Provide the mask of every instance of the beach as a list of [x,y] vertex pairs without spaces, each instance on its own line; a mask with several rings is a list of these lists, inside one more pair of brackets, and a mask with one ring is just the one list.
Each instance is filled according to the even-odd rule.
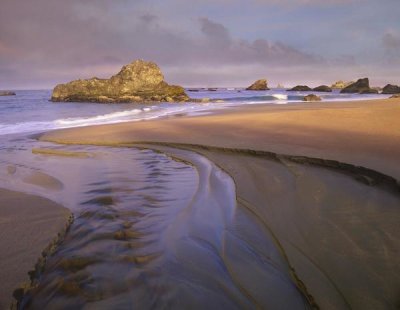
[[32,271],[44,251],[52,242],[66,227],[70,214],[69,210],[47,199],[40,197],[17,192],[0,189],[0,263],[2,267],[0,271],[0,309],[8,309],[11,304],[13,291],[20,287],[24,284],[29,286],[29,280],[28,271]]
[[[87,303],[94,307],[127,306],[134,301],[143,308],[160,305],[196,307],[328,309],[394,309],[398,307],[400,231],[398,225],[400,218],[400,122],[400,99],[240,106],[196,115],[180,115],[152,120],[63,129],[34,136],[40,140],[30,152],[39,161],[50,160],[59,168],[47,171],[45,191],[37,191],[51,199],[51,190],[68,202],[76,191],[74,203],[69,204],[77,218],[65,240],[49,263],[38,286],[27,294],[27,305],[33,309],[64,304],[79,306]],[[83,180],[68,189],[68,184],[74,183],[77,170]],[[54,185],[59,183],[69,190],[64,194]],[[132,204],[131,200],[142,195],[144,199]],[[131,163],[146,159],[146,166]]]
[[[40,140],[68,144],[86,144],[131,147],[142,147],[158,150],[190,162],[190,156],[180,154],[184,149],[206,157],[231,176],[235,183],[238,208],[249,212],[264,233],[270,235],[289,267],[287,273],[310,305],[317,305],[322,309],[395,309],[398,305],[398,290],[400,286],[399,253],[400,231],[397,224],[400,219],[399,201],[400,155],[400,99],[388,99],[384,100],[331,103],[310,103],[282,106],[256,106],[235,108],[214,113],[210,115],[192,117],[184,116],[159,120],[60,130],[46,133],[40,136]],[[265,305],[263,297],[253,297],[258,305]],[[230,254],[224,253],[231,259],[239,254],[234,249]],[[263,280],[253,280],[262,287]],[[253,263],[243,260],[242,265]],[[254,295],[257,290],[248,292]]]

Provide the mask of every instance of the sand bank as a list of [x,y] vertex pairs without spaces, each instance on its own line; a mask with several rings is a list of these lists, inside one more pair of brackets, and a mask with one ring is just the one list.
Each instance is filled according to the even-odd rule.
[[127,144],[140,141],[186,143],[232,148],[251,149],[270,151],[282,154],[299,155],[337,160],[367,167],[392,175],[400,180],[400,167],[399,163],[400,153],[400,99],[323,103],[307,103],[287,105],[253,106],[227,109],[208,116],[172,118],[159,120],[87,127],[54,131],[42,135],[42,140],[64,143],[99,144]]
[[399,180],[400,176],[400,99],[391,100],[320,104],[313,103],[284,106],[256,106],[232,109],[208,116],[176,118],[136,123],[129,123],[62,130],[41,135],[42,140],[64,143],[114,145],[139,145],[162,150],[178,156],[173,149],[163,147],[183,148],[203,154],[221,167],[232,176],[236,186],[237,203],[241,210],[252,213],[255,218],[273,238],[293,270],[292,277],[301,292],[323,309],[394,309],[398,307],[400,282],[400,231],[397,224],[400,220]]
[[45,198],[7,190],[0,189],[0,280],[0,309],[7,309],[11,303],[13,291],[21,284],[29,281],[28,271],[32,270],[42,252],[65,226],[71,213],[65,208]]

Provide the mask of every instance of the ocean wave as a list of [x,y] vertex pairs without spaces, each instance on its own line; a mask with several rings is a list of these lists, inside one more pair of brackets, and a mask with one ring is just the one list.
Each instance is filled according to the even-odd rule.
[[288,95],[282,94],[272,94],[272,98],[273,97],[279,100],[288,100]]
[[87,125],[98,124],[99,122],[104,123],[104,121],[121,120],[125,118],[133,116],[145,111],[149,111],[152,109],[146,108],[144,109],[134,109],[132,110],[115,112],[91,117],[83,118],[75,117],[77,118],[72,118],[62,119],[54,121],[55,124],[63,126],[66,125],[80,125],[84,126]]

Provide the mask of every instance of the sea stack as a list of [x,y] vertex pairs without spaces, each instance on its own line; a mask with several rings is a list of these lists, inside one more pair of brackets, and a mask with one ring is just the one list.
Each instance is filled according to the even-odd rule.
[[254,90],[256,91],[269,90],[266,79],[262,79],[255,81],[253,84],[246,88],[246,90]]
[[287,90],[288,91],[309,91],[313,90],[309,87],[305,85],[298,85],[292,88]]
[[315,88],[313,88],[313,91],[322,92],[332,92],[332,88],[328,87],[330,86],[324,85],[320,85],[322,86],[319,86]]
[[378,91],[374,89],[370,88],[369,83],[369,79],[367,78],[363,78],[356,81],[356,82],[346,87],[341,90],[341,93],[354,93],[365,94],[378,93]]
[[167,84],[164,80],[164,77],[159,67],[154,63],[141,60],[137,60],[127,65],[123,66],[120,72],[108,79],[101,79],[95,78],[84,80],[75,80],[65,84],[59,84],[54,88],[51,100],[54,102],[92,102],[106,103],[123,102],[181,102],[188,101],[189,98],[182,87]]
[[383,88],[382,93],[383,94],[400,94],[400,87],[396,85],[388,84]]

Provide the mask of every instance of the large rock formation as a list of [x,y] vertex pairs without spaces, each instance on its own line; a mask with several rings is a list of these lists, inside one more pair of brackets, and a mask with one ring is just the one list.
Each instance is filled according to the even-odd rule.
[[340,80],[341,81],[336,81],[336,82],[332,84],[331,88],[334,89],[342,89],[354,83],[353,81],[347,82]]
[[86,80],[77,80],[64,84],[59,84],[54,88],[51,100],[56,102],[63,101],[94,102],[106,103],[121,102],[178,102],[190,100],[182,87],[169,85],[164,81],[164,77],[158,66],[152,62],[146,62],[142,60],[137,60],[123,67],[120,72],[108,79],[102,79],[94,78]]
[[309,101],[307,102],[316,101],[321,101],[321,97],[318,96],[314,94],[310,94],[308,95],[304,97],[303,96],[303,101]]
[[358,82],[353,83],[350,85],[341,90],[341,93],[357,93],[361,94],[376,93],[376,91],[370,88],[369,83],[369,79],[367,78],[363,78],[358,80],[356,81]]
[[16,94],[15,92],[7,91],[0,91],[0,96],[15,96]]
[[313,90],[309,87],[305,85],[298,85],[292,88],[287,90],[288,91],[309,91]]
[[382,93],[383,94],[400,94],[400,87],[396,85],[388,84],[383,88]]
[[328,86],[324,85],[320,85],[322,86],[319,86],[315,88],[313,88],[313,91],[322,92],[332,92],[332,89]]
[[261,90],[259,91],[265,90],[269,90],[268,86],[267,85],[267,80],[265,79],[261,79],[259,80],[258,80],[248,87],[247,86],[246,90]]

